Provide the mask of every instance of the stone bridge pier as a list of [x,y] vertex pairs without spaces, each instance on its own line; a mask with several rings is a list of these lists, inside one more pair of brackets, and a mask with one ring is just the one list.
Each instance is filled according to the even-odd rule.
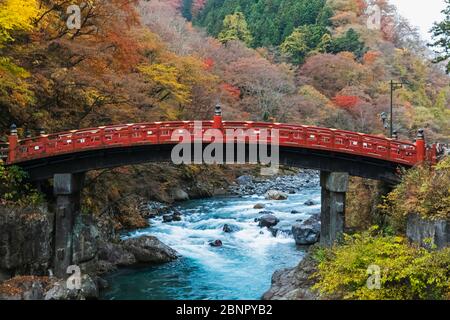
[[76,218],[80,213],[80,196],[84,179],[84,174],[55,174],[53,191],[56,198],[55,215],[54,260],[54,272],[57,277],[62,278],[67,278],[67,268],[73,263],[73,230]]
[[333,172],[326,172],[322,171],[320,176],[321,188],[322,188],[321,193],[322,198],[321,203],[321,228],[320,243],[324,246],[332,246],[335,242],[341,238],[344,231],[345,223],[345,212],[346,192],[348,191],[349,177],[349,173]]

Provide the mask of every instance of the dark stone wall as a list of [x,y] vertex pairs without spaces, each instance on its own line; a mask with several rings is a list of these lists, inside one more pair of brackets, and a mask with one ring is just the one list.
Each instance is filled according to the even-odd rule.
[[450,221],[442,219],[438,220],[427,220],[422,218],[417,214],[412,214],[408,216],[407,225],[407,236],[410,241],[417,243],[421,245],[430,245],[426,243],[426,239],[431,239],[436,246],[440,249],[445,247],[449,245],[450,241]]
[[37,209],[30,208],[20,209],[10,208],[1,206],[0,209],[0,273],[11,276],[22,274],[48,275],[48,271],[53,253],[53,215],[43,208]]

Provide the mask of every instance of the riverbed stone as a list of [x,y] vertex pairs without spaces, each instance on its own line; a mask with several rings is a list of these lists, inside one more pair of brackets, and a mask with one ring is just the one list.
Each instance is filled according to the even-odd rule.
[[173,200],[176,201],[184,201],[189,200],[189,196],[187,192],[179,188],[175,188],[171,190],[171,195]]
[[101,265],[103,260],[103,265],[102,269],[108,270],[109,269],[114,269],[115,266],[124,267],[130,266],[135,264],[136,260],[135,256],[124,248],[122,244],[113,243],[109,242],[103,242],[103,241],[99,243],[98,259],[100,259],[99,264]]
[[123,241],[123,245],[126,250],[134,255],[135,258],[138,263],[153,263],[158,264],[172,261],[178,258],[178,253],[173,249],[166,245],[155,237],[153,236],[144,236],[138,238],[128,239]]
[[280,220],[275,216],[271,214],[267,214],[265,215],[264,215],[258,219],[260,228],[261,227],[271,227],[276,226],[279,222]]
[[219,247],[223,246],[223,242],[220,240],[215,240],[209,243],[209,245],[213,247]]
[[252,183],[253,181],[253,177],[248,175],[245,175],[238,177],[236,180],[239,185],[248,185]]
[[297,245],[310,245],[314,244],[318,242],[320,238],[320,230],[321,226],[318,217],[315,215],[300,223],[295,223],[292,227],[292,232],[295,241]]
[[265,207],[265,205],[260,203],[256,204],[255,204],[253,208],[256,209],[264,209]]
[[315,283],[315,278],[311,277],[317,270],[317,264],[312,255],[307,253],[307,256],[302,260],[298,266],[290,269],[286,269],[278,270],[273,274],[272,279],[271,287],[262,297],[263,300],[317,300],[320,298],[318,293],[312,289]]
[[175,214],[172,216],[172,220],[176,222],[181,221],[182,219],[182,218],[181,214],[177,214],[179,213]]
[[288,199],[288,195],[285,193],[281,191],[275,190],[270,190],[266,193],[265,197],[266,199],[271,200],[275,200],[279,201],[282,200],[286,200]]
[[170,214],[167,214],[163,215],[163,222],[168,223],[173,221],[174,220],[174,216]]
[[227,233],[231,233],[235,232],[240,231],[240,228],[237,226],[229,224],[225,224],[223,227],[223,232]]

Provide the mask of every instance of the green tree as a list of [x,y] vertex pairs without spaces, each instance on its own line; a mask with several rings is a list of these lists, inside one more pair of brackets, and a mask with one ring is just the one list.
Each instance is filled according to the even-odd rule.
[[221,0],[209,0],[203,10],[194,18],[194,23],[205,28],[211,35],[217,37],[222,29],[222,22],[227,15],[231,15],[237,12],[242,12],[246,18],[248,24],[248,28],[253,37],[252,47],[264,47],[279,46],[293,32],[295,28],[306,25],[329,26],[333,13],[330,7],[326,5],[327,0],[229,0],[225,1]]
[[321,51],[323,47],[325,47],[324,43],[329,41],[329,35],[327,30],[325,27],[313,25],[307,25],[296,28],[291,35],[289,35],[281,45],[280,48],[283,53],[289,55],[294,63],[302,64],[304,60],[308,54],[312,51]]
[[218,36],[219,42],[226,43],[230,41],[237,40],[243,41],[248,47],[252,43],[253,39],[248,27],[244,14],[241,12],[237,12],[233,14],[226,16],[223,22],[223,28]]
[[328,52],[336,54],[340,52],[346,51],[354,53],[356,57],[361,58],[364,54],[366,50],[364,42],[360,40],[360,36],[358,34],[355,30],[351,28],[346,32],[344,36],[339,37],[332,40],[328,47]]
[[183,0],[182,5],[182,9],[181,11],[182,15],[186,20],[191,21],[192,19],[192,10],[193,0]]
[[[450,0],[445,0],[447,7],[441,12],[445,15],[445,19],[441,22],[435,23],[431,30],[432,34],[433,41],[429,46],[436,48],[437,58],[433,61],[436,63],[447,61],[450,57]],[[450,62],[448,62],[446,71],[450,74]]]

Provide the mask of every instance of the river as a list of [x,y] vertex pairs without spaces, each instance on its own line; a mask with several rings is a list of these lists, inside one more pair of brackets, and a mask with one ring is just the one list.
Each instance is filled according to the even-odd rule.
[[[273,272],[279,269],[296,266],[305,254],[304,248],[296,246],[293,237],[289,233],[290,227],[299,219],[306,219],[313,213],[320,211],[320,186],[316,183],[290,195],[287,201],[275,201],[265,200],[263,196],[254,195],[238,197],[223,197],[188,201],[176,206],[183,214],[183,220],[179,222],[163,223],[161,218],[152,219],[152,227],[123,234],[123,238],[135,237],[152,234],[179,252],[182,257],[176,261],[164,265],[133,269],[123,269],[106,277],[110,285],[102,294],[102,299],[115,299],[122,300],[131,299],[142,300],[185,299],[189,300],[206,299],[252,300],[261,298],[262,294],[269,289]],[[280,220],[278,228],[287,232],[279,232],[275,238],[268,228],[261,229],[255,221],[262,210],[272,211]],[[222,229],[225,224],[236,226],[239,230],[232,233],[225,233]],[[223,247],[210,247],[209,242],[219,239],[223,242]],[[252,208],[257,202],[266,205],[264,210]],[[317,205],[307,206],[303,203],[312,198]],[[293,215],[292,210],[302,212]]]

